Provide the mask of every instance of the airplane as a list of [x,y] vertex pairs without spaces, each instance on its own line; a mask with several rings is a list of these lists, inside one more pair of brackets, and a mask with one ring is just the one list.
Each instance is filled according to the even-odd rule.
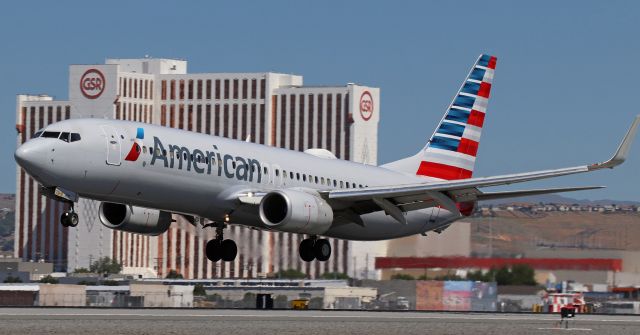
[[103,225],[111,229],[154,236],[166,232],[173,221],[172,214],[183,215],[191,224],[215,228],[217,236],[206,244],[206,257],[212,261],[233,261],[238,253],[235,241],[224,238],[224,229],[233,223],[256,229],[306,235],[299,245],[299,257],[306,262],[329,260],[332,248],[326,237],[353,240],[385,240],[434,231],[440,233],[455,221],[470,216],[478,201],[561,192],[595,189],[602,186],[552,188],[491,192],[480,189],[617,167],[625,161],[640,121],[640,114],[636,117],[612,158],[604,162],[573,167],[486,177],[473,177],[474,166],[495,70],[497,58],[483,53],[477,59],[426,145],[413,156],[379,166],[368,165],[337,159],[329,150],[311,149],[301,152],[143,123],[102,119],[72,119],[54,123],[39,131],[15,151],[15,161],[39,183],[47,196],[70,205],[59,221],[66,227],[75,227],[80,221],[72,206],[80,197],[100,201],[99,217]]

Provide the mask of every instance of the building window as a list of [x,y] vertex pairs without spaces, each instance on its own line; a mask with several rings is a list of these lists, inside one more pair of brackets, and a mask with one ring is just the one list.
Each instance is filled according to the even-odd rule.
[[[260,125],[263,129],[265,127],[266,117],[266,107],[264,103],[260,104],[260,115],[259,119]],[[260,141],[261,145],[266,143],[266,131],[261,130],[260,133]]]
[[171,128],[175,128],[175,105],[171,104],[173,105],[170,105],[170,112],[169,123]]
[[218,104],[215,105],[214,125],[214,135],[218,136],[220,133],[220,105]]
[[286,139],[286,95],[282,94],[281,96],[280,94],[280,128],[279,126],[280,142],[279,147],[283,148],[287,148]]
[[333,117],[332,118],[333,111],[333,95],[331,94],[327,94],[327,108],[326,115],[327,119],[326,126],[327,124],[326,137],[326,148],[329,150],[333,150],[332,145],[332,139]]
[[161,124],[162,126],[166,126],[166,105],[162,104],[164,105],[161,105]]
[[196,98],[200,100],[202,98],[203,81],[198,79],[197,83],[197,94]]
[[197,119],[196,126],[196,130],[197,132],[201,132],[202,128],[202,105],[198,104],[197,107],[196,115]]
[[325,143],[326,136],[324,127],[323,116],[324,111],[323,110],[323,98],[324,98],[323,94],[318,94],[318,98],[317,119],[317,125],[318,123],[317,131],[319,140],[318,147],[321,148],[326,148]]
[[179,82],[179,98],[180,100],[184,100],[185,96],[185,82],[182,78]]
[[122,92],[123,97],[127,97],[127,78],[123,78],[122,84],[123,84]]
[[256,99],[257,97],[257,81],[256,79],[252,79],[251,82],[251,99]]
[[305,96],[302,94],[300,94],[298,99],[299,107],[298,113],[299,117],[298,127],[298,150],[304,150],[304,138],[305,138],[304,134],[305,112]]
[[139,82],[138,84],[138,79],[134,79],[133,84],[134,90],[133,97],[135,98],[139,98],[138,93],[138,88]]
[[188,99],[191,100],[193,99],[194,93],[193,95],[194,87],[194,81],[192,80],[188,80]]
[[175,91],[176,85],[175,80],[171,80],[170,87],[170,98],[171,100],[175,100]]
[[247,115],[248,111],[248,105],[246,104],[242,104],[242,106],[241,113],[242,111],[241,119],[242,125],[241,130],[242,128],[241,135],[241,140],[246,140],[247,138],[247,130],[249,122]]
[[234,79],[233,82],[233,99],[238,99],[239,95],[239,81],[238,79]]
[[225,79],[224,82],[224,99],[229,99],[230,95],[229,93],[230,89],[230,81],[227,79]]
[[166,80],[162,80],[161,83],[161,100],[166,100],[167,87],[167,83]]
[[266,81],[265,79],[261,79],[261,83],[260,84],[261,86],[260,99],[265,99],[266,87]]
[[216,80],[215,83],[215,99],[219,100],[221,97],[221,90],[220,85],[221,87],[221,82],[220,80]]
[[207,100],[211,100],[212,94],[212,80],[208,79],[207,81],[206,79],[206,98]]
[[314,129],[313,125],[314,113],[314,95],[309,93],[308,98],[308,105],[307,124],[308,128],[307,131],[308,143],[308,147],[311,148],[315,147],[315,143],[313,141],[313,135]]
[[150,80],[149,83],[149,99],[153,99],[153,90],[154,86],[153,84],[153,80]]
[[296,94],[291,94],[289,97],[289,116],[288,114],[289,120],[289,147],[291,150],[295,150],[296,143],[295,138],[295,125],[296,127],[295,118],[296,98]]
[[180,104],[179,106],[178,127],[180,129],[184,129],[184,104]]
[[229,105],[227,104],[225,104],[223,108],[223,120],[221,126],[223,127],[222,134],[223,137],[227,137],[229,136],[228,132],[229,124]]
[[256,125],[257,119],[256,121],[257,115],[256,117],[257,112],[256,108],[256,104],[255,103],[251,105],[251,109],[250,114],[251,114],[250,119],[250,126],[249,135],[251,136],[254,143],[259,141],[258,140],[256,130]]
[[143,88],[144,95],[144,99],[148,99],[148,82],[149,82],[148,80],[144,80],[144,90]]
[[193,105],[191,104],[188,105],[187,122],[187,126],[189,131],[192,131],[193,129]]
[[232,138],[234,139],[238,139],[238,127],[239,129],[238,116],[239,113],[238,108],[238,104],[233,104],[233,108],[232,123],[231,125],[232,129]]
[[207,104],[205,108],[205,133],[207,134],[211,134],[211,104]]
[[341,149],[342,147],[341,142],[342,130],[343,132],[342,125],[343,116],[342,113],[342,107],[343,103],[342,94],[337,94],[336,103],[336,140],[335,153],[336,157],[341,157],[341,153],[342,153]]
[[248,97],[248,79],[243,79],[242,82],[242,99],[247,99]]

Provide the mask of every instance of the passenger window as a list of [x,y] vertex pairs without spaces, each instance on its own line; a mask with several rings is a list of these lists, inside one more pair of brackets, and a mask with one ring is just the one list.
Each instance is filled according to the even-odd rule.
[[81,137],[79,133],[71,133],[70,136],[70,142],[74,142],[82,140],[81,139]]
[[335,180],[333,180],[333,186],[336,187],[337,187],[337,181]]
[[276,177],[279,176],[279,171],[277,168],[275,171],[275,175]]
[[60,134],[60,132],[56,132],[46,131],[42,133],[42,137],[45,138],[58,138]]
[[60,139],[63,141],[68,143],[69,141],[69,133],[67,132],[62,132],[59,138]]
[[290,179],[294,179],[294,175],[293,172],[290,172]]
[[142,150],[145,155],[147,151],[146,145],[145,147],[144,145]]
[[296,173],[296,179],[299,180],[300,180],[300,174],[298,173]]
[[324,177],[321,177],[321,184],[324,185],[325,181]]
[[153,154],[153,148],[150,147],[149,150],[149,152],[152,156]]
[[358,185],[359,188],[363,188],[363,185],[361,184]]
[[352,183],[352,188],[356,188],[356,184],[354,183]]
[[340,181],[339,186],[340,184],[340,188],[343,188],[343,181]]
[[303,174],[302,177],[304,178],[302,178],[305,183],[306,181],[306,175]]
[[346,182],[345,185],[348,190],[349,187],[349,182]]
[[314,179],[315,183],[318,184],[318,180],[319,181],[317,176],[315,176]]
[[286,170],[283,170],[283,178],[286,179],[287,179],[287,174]]
[[268,171],[266,166],[265,168],[264,166],[263,170],[264,172],[262,173],[267,174]]
[[163,156],[167,157],[165,156],[167,156],[167,151],[165,150],[167,149],[163,150]]

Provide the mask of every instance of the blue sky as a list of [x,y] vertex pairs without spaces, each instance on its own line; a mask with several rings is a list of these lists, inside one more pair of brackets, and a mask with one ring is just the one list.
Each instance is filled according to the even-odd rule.
[[[305,84],[340,84],[354,82],[381,87],[381,119],[379,137],[379,162],[387,162],[415,153],[425,143],[476,57],[485,51],[499,58],[475,174],[481,176],[584,164],[607,159],[640,108],[636,106],[640,74],[640,29],[636,21],[640,14],[640,1],[542,1],[528,2],[502,1],[317,1],[189,2],[137,1],[20,1],[4,3],[0,16],[0,122],[0,192],[15,192],[15,95],[19,93],[46,93],[66,100],[69,64],[103,63],[106,57],[171,57],[188,59],[190,72],[229,72],[274,71],[304,75]],[[536,183],[524,186],[608,185],[608,189],[570,194],[575,198],[640,200],[637,172],[640,168],[640,143],[635,144],[628,162],[618,169]]]

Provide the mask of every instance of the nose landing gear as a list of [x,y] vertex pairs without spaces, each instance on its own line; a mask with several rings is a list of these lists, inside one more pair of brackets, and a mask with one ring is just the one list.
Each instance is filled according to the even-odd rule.
[[78,215],[74,210],[73,203],[71,203],[71,205],[70,209],[66,211],[61,215],[60,222],[64,227],[75,227],[79,224],[79,219]]
[[299,248],[299,254],[301,259],[306,262],[310,262],[316,259],[319,261],[326,261],[330,258],[331,254],[331,245],[327,239],[318,239],[314,236],[315,237],[308,238],[301,241]]
[[221,260],[229,262],[230,261],[234,261],[237,255],[237,245],[233,240],[229,239],[224,240],[223,233],[224,225],[219,225],[216,229],[216,238],[208,242],[206,246],[206,256],[210,261],[215,262]]

